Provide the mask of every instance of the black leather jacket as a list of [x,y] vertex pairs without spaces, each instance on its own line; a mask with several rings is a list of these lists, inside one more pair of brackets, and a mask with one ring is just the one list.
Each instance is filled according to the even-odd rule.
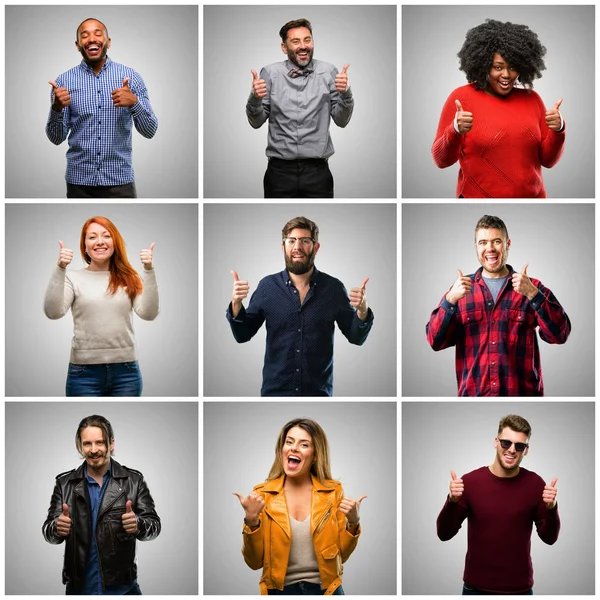
[[[107,484],[99,509],[95,534],[102,577],[103,586],[131,583],[137,578],[137,568],[135,559],[136,539],[143,541],[155,539],[161,531],[161,521],[155,510],[154,502],[141,473],[123,466],[111,459],[111,476]],[[85,461],[78,469],[58,475],[47,517],[42,529],[44,537],[49,543],[59,544],[66,540],[62,582],[75,589],[80,589],[83,585],[86,563],[91,546],[91,505],[84,473]],[[69,506],[69,515],[72,520],[71,532],[66,538],[58,535],[56,529],[56,520],[61,513],[63,503]],[[132,500],[132,507],[137,519],[137,534],[127,534],[122,525],[122,516],[126,511],[126,500]]]

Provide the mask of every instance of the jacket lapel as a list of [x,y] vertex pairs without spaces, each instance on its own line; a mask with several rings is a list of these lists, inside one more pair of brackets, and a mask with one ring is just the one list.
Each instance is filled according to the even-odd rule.
[[281,528],[289,539],[291,539],[291,528],[289,520],[289,516],[283,486],[284,476],[279,477],[266,483],[263,489],[265,493],[265,505],[265,511]]
[[311,475],[313,484],[312,493],[311,520],[311,534],[314,535],[317,530],[321,530],[324,524],[331,516],[335,509],[332,501],[332,497],[333,488],[328,488],[322,485],[315,477]]

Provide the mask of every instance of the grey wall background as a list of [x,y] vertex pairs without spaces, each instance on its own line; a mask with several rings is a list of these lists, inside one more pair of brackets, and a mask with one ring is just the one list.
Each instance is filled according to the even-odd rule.
[[76,27],[86,18],[94,17],[105,23],[112,41],[108,54],[111,59],[135,69],[144,79],[153,109],[159,120],[159,128],[153,139],[148,140],[133,130],[133,161],[138,197],[190,198],[198,196],[198,6],[109,6],[105,5],[73,6],[6,6],[6,198],[53,198],[66,196],[65,180],[67,140],[57,147],[46,138],[45,128],[50,108],[50,86],[47,82],[80,63],[82,58],[75,46]]
[[454,347],[434,353],[426,340],[425,328],[432,312],[456,279],[456,268],[461,269],[465,275],[473,273],[480,267],[474,247],[474,229],[479,218],[486,214],[499,216],[505,223],[512,241],[508,262],[518,271],[529,262],[528,275],[538,279],[553,292],[571,320],[572,331],[565,345],[548,344],[538,337],[546,396],[594,396],[595,342],[595,233],[594,226],[595,208],[593,204],[544,204],[543,208],[532,204],[404,204],[402,213],[403,253],[402,274],[403,304],[402,351],[403,396],[457,396]]
[[396,392],[396,324],[397,304],[396,281],[396,205],[330,204],[204,204],[204,395],[209,396],[260,396],[265,349],[266,329],[264,325],[250,342],[239,344],[234,340],[225,312],[231,299],[233,287],[231,269],[250,284],[250,295],[243,303],[246,307],[260,280],[267,275],[282,271],[285,267],[281,242],[281,229],[291,219],[302,214],[319,225],[321,247],[314,262],[318,269],[341,280],[347,289],[360,286],[365,277],[371,277],[366,289],[369,305],[374,312],[375,320],[368,338],[362,347],[350,344],[336,326],[334,357],[334,395],[339,396],[394,396]]
[[237,595],[259,594],[259,582],[262,571],[252,571],[245,563],[241,554],[243,510],[233,492],[248,494],[256,484],[265,481],[275,456],[274,449],[281,428],[293,418],[306,417],[316,420],[324,429],[330,445],[332,476],[342,482],[346,497],[357,499],[362,495],[369,496],[360,504],[362,532],[357,548],[344,566],[343,585],[346,594],[396,595],[397,504],[396,499],[396,402],[336,402],[204,402],[204,594]]
[[459,476],[493,462],[495,454],[493,442],[497,434],[499,420],[506,414],[515,413],[525,417],[533,428],[528,455],[523,459],[522,466],[536,473],[548,483],[557,476],[558,505],[562,525],[558,540],[552,547],[542,543],[533,527],[531,553],[534,571],[534,594],[570,595],[575,594],[594,594],[595,554],[594,536],[595,526],[594,496],[595,484],[594,433],[595,411],[593,402],[462,402],[404,402],[402,408],[402,574],[402,594],[460,594],[467,543],[467,522],[453,539],[442,543],[436,535],[436,519],[444,504],[450,481],[450,469]]
[[436,5],[432,6],[402,6],[402,91],[402,197],[454,198],[458,173],[458,163],[446,169],[437,168],[430,153],[443,105],[453,89],[467,84],[465,73],[459,70],[458,53],[469,29],[482,23],[488,18],[527,25],[536,33],[547,50],[542,78],[534,82],[534,88],[549,109],[562,97],[561,112],[567,124],[567,136],[565,150],[560,162],[551,169],[542,169],[548,197],[594,198],[595,130],[595,53],[594,39],[595,6],[521,6],[517,5],[487,6]]
[[336,197],[389,198],[396,196],[396,86],[396,6],[261,6],[204,6],[204,196],[210,198],[263,198],[263,176],[267,166],[266,151],[268,122],[256,131],[248,124],[245,108],[252,81],[251,68],[259,72],[263,66],[285,60],[278,31],[287,21],[306,17],[312,24],[316,58],[334,64],[340,71],[344,64],[350,64],[348,71],[355,101],[353,116],[347,128],[339,128],[332,121],[330,129],[335,151],[329,162],[334,177]]
[[154,541],[137,543],[138,579],[143,594],[198,594],[198,408],[197,403],[100,402],[5,402],[6,461],[5,472],[7,481],[5,499],[6,513],[12,515],[6,522],[5,594],[65,594],[61,576],[65,545],[51,545],[44,540],[41,529],[46,518],[57,474],[76,468],[82,463],[75,446],[75,436],[79,422],[88,415],[101,414],[111,422],[115,437],[115,460],[144,474],[162,524],[161,534]]
[[[7,204],[5,212],[6,236],[6,291],[5,295],[6,325],[6,371],[5,392],[7,396],[64,396],[73,329],[73,319],[70,311],[60,320],[49,320],[43,312],[44,294],[59,255],[58,238],[74,251],[74,259],[67,269],[80,269],[86,267],[79,251],[79,239],[82,226],[93,215],[102,215],[113,221],[126,242],[128,258],[138,273],[143,269],[138,252],[155,241],[154,260],[159,289],[160,313],[154,321],[144,321],[134,314],[133,319],[145,396],[198,396],[198,205],[164,204],[140,205],[101,204],[71,205]],[[31,362],[33,355],[36,359],[36,376],[31,376]]]

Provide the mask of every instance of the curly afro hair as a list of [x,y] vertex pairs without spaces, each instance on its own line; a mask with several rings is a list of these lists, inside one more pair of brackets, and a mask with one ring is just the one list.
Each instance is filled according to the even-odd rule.
[[509,22],[505,23],[487,18],[486,22],[469,30],[464,43],[458,54],[460,61],[460,70],[465,72],[469,83],[475,83],[478,88],[484,90],[489,86],[487,78],[492,66],[494,53],[499,53],[508,64],[519,72],[518,81],[527,88],[532,89],[534,79],[543,77],[541,71],[546,69],[543,59],[546,49],[539,40],[537,35],[525,25],[514,24]]

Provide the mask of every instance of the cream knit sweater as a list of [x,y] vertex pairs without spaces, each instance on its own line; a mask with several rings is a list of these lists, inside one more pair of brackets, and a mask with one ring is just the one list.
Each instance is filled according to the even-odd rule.
[[109,271],[90,271],[89,269],[67,270],[56,266],[54,270],[45,295],[44,310],[47,317],[51,319],[62,318],[71,307],[74,324],[74,334],[71,351],[70,362],[76,364],[96,364],[129,362],[137,360],[136,346],[132,320],[132,309],[143,320],[154,320],[159,312],[158,288],[154,269],[142,269],[143,292],[132,302],[122,287],[113,296],[107,293],[109,278]]

